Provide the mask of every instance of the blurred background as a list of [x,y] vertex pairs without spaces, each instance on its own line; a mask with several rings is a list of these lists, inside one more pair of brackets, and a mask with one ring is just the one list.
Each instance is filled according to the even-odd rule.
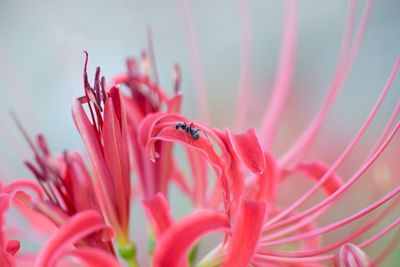
[[[172,65],[178,63],[182,70],[182,91],[185,96],[183,114],[194,119],[199,118],[196,112],[196,99],[187,40],[182,13],[177,1],[76,1],[56,1],[0,0],[0,177],[6,181],[30,176],[23,166],[21,161],[31,158],[31,154],[9,115],[11,109],[16,113],[30,134],[45,133],[53,152],[76,149],[83,150],[83,146],[70,115],[71,97],[83,95],[82,74],[84,59],[83,50],[89,51],[89,75],[93,74],[96,66],[101,66],[103,75],[109,78],[125,71],[125,61],[128,56],[138,56],[147,46],[147,27],[151,26],[155,53],[161,85],[172,92]],[[351,72],[310,157],[319,157],[331,163],[360,126],[384,85],[399,52],[400,42],[400,2],[396,0],[387,0],[374,3],[366,36]],[[333,79],[347,12],[348,1],[324,0],[299,1],[298,28],[298,40],[294,81],[286,112],[273,151],[279,155],[289,146],[318,110]],[[240,56],[239,7],[236,1],[189,1],[191,13],[204,73],[209,102],[210,124],[217,127],[229,127],[233,125],[240,74]],[[281,43],[284,1],[250,1],[253,69],[252,74],[252,94],[248,97],[251,103],[246,127],[258,127],[274,81]],[[363,144],[355,153],[354,160],[359,155],[364,155],[389,117],[398,98],[400,79],[397,78],[391,91]],[[387,159],[398,162],[399,142],[395,141]],[[400,260],[400,251],[384,264],[391,266]],[[351,160],[343,168],[343,173],[355,171]],[[358,20],[365,2],[358,0],[357,15]],[[367,204],[370,197],[360,194],[360,203]],[[399,183],[398,171],[393,183]],[[371,188],[364,189],[359,192],[373,192]]]

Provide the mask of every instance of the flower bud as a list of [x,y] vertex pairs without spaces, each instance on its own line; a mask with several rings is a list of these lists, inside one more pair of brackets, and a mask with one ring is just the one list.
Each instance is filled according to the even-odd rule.
[[367,254],[365,252],[355,245],[350,243],[347,243],[340,248],[335,255],[334,262],[335,267],[365,267],[370,265],[370,261]]

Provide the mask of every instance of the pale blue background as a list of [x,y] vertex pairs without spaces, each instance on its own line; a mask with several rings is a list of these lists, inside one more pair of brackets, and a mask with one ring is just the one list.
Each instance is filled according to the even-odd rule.
[[[70,113],[70,104],[72,97],[82,94],[81,77],[84,57],[81,50],[89,51],[91,72],[98,64],[108,78],[125,70],[125,57],[139,54],[146,46],[146,26],[150,24],[153,30],[155,51],[162,84],[167,88],[171,88],[171,68],[174,63],[180,63],[183,73],[183,91],[186,97],[183,114],[195,117],[193,86],[188,54],[181,18],[175,1],[44,1],[0,0],[0,175],[8,179],[28,175],[20,162],[30,157],[30,153],[11,121],[8,113],[10,109],[15,110],[32,136],[39,131],[46,134],[53,151],[60,152],[66,149],[82,149],[82,144],[74,128]],[[376,1],[366,37],[356,63],[333,112],[328,129],[340,129],[344,136],[352,135],[367,113],[382,88],[400,50],[400,1]],[[213,126],[231,126],[239,78],[239,47],[238,12],[234,1],[209,1],[190,1],[208,89]],[[304,123],[316,112],[330,83],[337,60],[346,13],[347,1],[325,0],[299,1],[299,38],[295,83],[308,85],[295,89],[290,103],[303,101]],[[259,1],[251,1],[254,51],[254,94],[252,100],[260,106],[267,102],[268,93],[273,81],[280,44],[283,9],[282,1]],[[382,122],[387,118],[398,96],[400,82],[398,77],[379,118]],[[343,118],[350,118],[356,122],[353,127],[343,122]],[[376,131],[372,130],[372,137],[383,125],[378,122]],[[255,118],[248,124],[258,123],[260,118]],[[359,15],[364,1],[358,7]]]

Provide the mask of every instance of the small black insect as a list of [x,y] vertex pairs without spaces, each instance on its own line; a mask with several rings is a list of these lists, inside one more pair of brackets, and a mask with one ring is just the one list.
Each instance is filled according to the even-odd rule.
[[177,122],[175,126],[177,131],[180,128],[186,132],[187,133],[191,135],[194,140],[198,140],[200,138],[200,134],[198,133],[202,130],[200,129],[194,129],[193,126],[194,125],[192,121],[189,126],[188,126],[186,122]]

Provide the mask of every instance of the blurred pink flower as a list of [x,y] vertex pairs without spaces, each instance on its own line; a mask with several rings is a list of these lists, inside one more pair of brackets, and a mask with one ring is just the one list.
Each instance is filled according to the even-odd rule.
[[[72,115],[87,150],[92,168],[89,172],[80,154],[67,152],[61,157],[53,158],[43,136],[39,134],[36,146],[22,130],[34,153],[35,164],[27,162],[38,183],[21,180],[0,188],[0,253],[2,266],[11,266],[22,261],[24,254],[19,241],[7,238],[12,233],[4,227],[4,215],[13,201],[33,229],[38,228],[38,221],[47,220],[52,232],[37,255],[26,255],[38,266],[51,266],[75,263],[68,258],[73,257],[90,266],[120,266],[123,259],[131,266],[139,266],[135,249],[144,250],[145,244],[133,244],[129,219],[136,220],[136,215],[130,216],[132,197],[138,191],[152,231],[148,239],[156,244],[149,250],[152,263],[155,267],[193,265],[192,253],[201,238],[212,232],[219,232],[223,235],[218,246],[197,262],[197,266],[320,266],[326,264],[341,266],[357,266],[378,265],[398,244],[397,238],[372,256],[365,253],[365,249],[399,226],[400,220],[396,219],[382,229],[376,226],[390,217],[398,204],[399,184],[366,207],[323,226],[317,224],[317,219],[328,213],[333,213],[332,207],[342,198],[377,160],[389,145],[400,127],[400,122],[396,121],[400,108],[399,102],[372,149],[350,177],[343,177],[338,170],[363,137],[387,95],[400,65],[400,57],[396,62],[382,91],[371,111],[354,137],[331,165],[319,159],[306,160],[305,156],[313,144],[353,64],[363,39],[371,7],[371,1],[367,1],[358,28],[353,39],[356,1],[351,0],[340,54],[334,80],[320,110],[301,135],[282,156],[273,154],[271,150],[290,90],[294,68],[297,33],[297,1],[287,0],[282,49],[275,85],[260,126],[242,132],[235,129],[241,129],[248,112],[251,75],[251,60],[249,54],[251,38],[247,32],[249,13],[248,7],[240,0],[242,41],[241,46],[242,73],[235,128],[223,130],[208,126],[204,82],[186,1],[182,2],[196,77],[196,84],[203,120],[199,122],[181,115],[182,94],[180,90],[181,73],[178,66],[174,66],[173,95],[169,96],[159,83],[151,40],[149,48],[139,60],[131,59],[127,61],[127,72],[115,77],[108,84],[97,67],[93,86],[87,81],[88,54],[84,66],[84,96],[74,100],[72,106]],[[313,185],[292,203],[284,206],[277,202],[282,182],[294,175],[300,175],[309,178]],[[177,221],[172,214],[168,188],[174,182],[194,206],[194,210]],[[190,167],[190,176],[181,170],[173,150],[175,142],[183,145]],[[354,222],[358,227],[350,234],[337,234],[332,242],[322,241],[323,237],[332,232],[343,229]],[[303,209],[299,208],[320,191],[324,197]],[[111,241],[113,232],[121,261],[117,256]],[[209,166],[214,171],[216,179],[212,182]],[[136,185],[131,181],[131,172],[136,176]],[[375,217],[368,216],[383,206]]]

